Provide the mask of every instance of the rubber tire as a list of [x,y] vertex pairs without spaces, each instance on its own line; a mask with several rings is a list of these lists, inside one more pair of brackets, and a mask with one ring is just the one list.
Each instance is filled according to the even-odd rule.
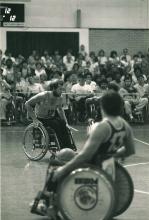
[[[134,193],[134,187],[133,182],[131,178],[129,173],[128,172],[122,165],[117,162],[116,161],[115,167],[116,165],[116,177],[115,188],[115,192],[116,204],[114,213],[113,217],[115,217],[121,214],[127,210],[131,203],[133,199]],[[126,185],[127,183],[127,187],[128,191],[127,192],[125,187],[124,189],[124,181]],[[125,201],[124,199],[125,197]]]
[[39,126],[39,128],[43,133],[45,137],[45,146],[42,151],[39,155],[34,157],[29,154],[26,152],[25,143],[25,138],[26,134],[30,128],[34,127],[34,124],[32,123],[30,124],[29,124],[26,128],[24,132],[23,139],[23,149],[25,154],[30,160],[35,161],[41,160],[45,155],[46,154],[48,150],[49,140],[49,136],[46,129],[45,128],[41,123]]

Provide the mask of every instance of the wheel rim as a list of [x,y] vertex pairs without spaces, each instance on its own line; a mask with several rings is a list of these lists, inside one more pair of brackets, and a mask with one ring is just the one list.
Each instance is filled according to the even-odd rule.
[[[39,127],[35,128],[32,124],[31,126],[28,126],[24,134],[23,147],[25,153],[28,158],[34,160],[39,159],[44,156],[47,151],[47,144],[46,137],[44,133],[43,129],[42,129]],[[38,130],[38,135],[40,135],[40,139],[39,143],[37,143],[33,134],[34,133],[34,129]]]
[[[104,220],[109,219],[110,215],[112,214],[115,202],[114,198],[114,194],[112,186],[110,182],[105,176],[103,172],[100,173],[99,171],[88,168],[83,169],[81,168],[74,171],[69,175],[69,176],[64,179],[58,191],[59,199],[58,197],[60,210],[65,219],[69,220],[74,219],[74,220],[78,219],[85,220],[90,220],[94,215],[94,220]],[[89,179],[94,182],[87,183],[85,184],[79,183],[80,179]],[[78,181],[79,182],[74,182],[74,181]]]

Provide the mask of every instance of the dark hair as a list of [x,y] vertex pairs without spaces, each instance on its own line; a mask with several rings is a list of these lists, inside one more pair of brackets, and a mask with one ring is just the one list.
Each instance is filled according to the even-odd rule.
[[92,73],[91,72],[87,72],[86,74],[85,72],[85,77],[86,79],[88,75],[89,76],[92,78]]
[[111,77],[113,80],[113,75],[110,73],[108,73],[106,77],[107,78]]
[[129,80],[133,81],[132,80],[132,76],[130,74],[126,74],[124,77],[124,81]]
[[78,78],[86,79],[85,78],[85,74],[81,72],[78,74]]
[[140,73],[141,74],[142,74],[142,70],[140,66],[136,65],[134,65],[134,72],[135,74],[138,70]]
[[106,79],[102,79],[100,82],[100,85],[104,83],[107,84],[108,84],[108,81]]
[[112,82],[108,84],[108,88],[109,90],[113,90],[114,92],[118,92],[119,91],[119,87],[116,83]]
[[109,91],[105,93],[101,98],[101,107],[103,108],[104,112],[110,116],[120,116],[122,114],[123,102],[122,98],[121,97],[117,92]]
[[114,58],[113,57],[115,54],[117,56],[118,55],[117,52],[118,51],[112,50],[110,54],[110,57]]
[[58,88],[59,85],[63,85],[63,80],[55,79],[51,81],[49,85],[50,90],[52,91]]
[[1,75],[3,73],[3,69],[1,67],[0,69],[1,73],[0,71]]
[[145,80],[144,76],[141,74],[140,73],[137,77],[137,79],[143,78]]
[[58,70],[57,70],[51,74],[53,74],[53,75],[57,74],[61,77],[62,76],[62,72]]

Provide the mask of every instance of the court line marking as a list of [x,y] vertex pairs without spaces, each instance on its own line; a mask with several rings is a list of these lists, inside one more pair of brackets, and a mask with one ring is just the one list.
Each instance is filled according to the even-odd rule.
[[124,167],[129,167],[141,165],[145,165],[149,164],[149,162],[142,162],[144,163],[140,163],[132,164],[124,165]]
[[145,194],[149,195],[149,192],[147,192],[140,190],[135,189],[134,191],[138,193]]
[[149,143],[143,141],[136,138],[134,138],[134,140],[144,144],[149,146]]

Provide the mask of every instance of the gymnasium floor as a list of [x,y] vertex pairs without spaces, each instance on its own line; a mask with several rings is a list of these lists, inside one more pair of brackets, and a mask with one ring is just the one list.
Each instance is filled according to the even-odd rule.
[[[45,179],[45,175],[48,162],[48,159],[50,155],[49,153],[39,162],[30,162],[25,156],[23,152],[21,143],[24,129],[24,127],[2,127],[1,130],[1,196],[1,220],[42,220],[47,218],[34,215],[29,212],[29,204],[33,199],[38,191],[41,190]],[[149,220],[149,125],[134,125],[133,128],[135,136],[136,150],[136,155],[128,159],[125,163],[126,167],[131,175],[134,182],[135,190],[135,195],[132,203],[129,209],[124,213],[116,218],[114,219],[121,220]],[[86,137],[86,127],[82,126],[76,126],[75,128],[79,130],[79,132],[73,132],[74,138],[79,149],[82,147]]]

